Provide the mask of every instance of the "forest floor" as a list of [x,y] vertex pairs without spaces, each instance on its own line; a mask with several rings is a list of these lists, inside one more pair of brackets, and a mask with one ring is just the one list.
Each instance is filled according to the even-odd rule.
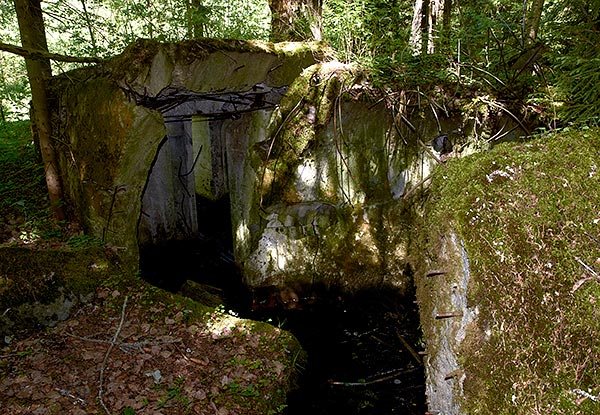
[[[97,283],[95,292],[72,308],[69,318],[52,327],[3,336],[0,340],[0,414],[120,414],[124,415],[159,414],[263,415],[280,413],[285,407],[286,394],[292,383],[301,352],[295,339],[288,333],[266,324],[237,318],[221,307],[208,308],[186,298],[160,290],[135,277],[114,276]],[[99,245],[94,240],[66,224],[55,225],[50,219],[42,171],[35,155],[27,123],[19,123],[4,129],[0,125],[0,247],[26,247],[31,250],[73,250]],[[10,293],[11,279],[10,268],[6,275],[0,274],[0,296]],[[0,312],[7,316],[12,312],[9,308]]]
[[41,330],[19,340],[5,337],[0,353],[0,406],[2,413],[19,414],[218,414],[274,414],[284,407],[285,393],[288,385],[290,353],[288,334],[277,329],[258,329],[254,322],[236,319],[218,308],[206,313],[206,319],[190,318],[195,312],[186,308],[185,302],[157,301],[156,292],[145,290],[126,292],[118,288],[105,285],[98,288],[92,301],[81,304],[69,319],[52,328]]

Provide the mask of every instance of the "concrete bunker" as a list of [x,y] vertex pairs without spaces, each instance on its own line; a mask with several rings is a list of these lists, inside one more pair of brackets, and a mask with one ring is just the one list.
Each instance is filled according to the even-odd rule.
[[150,245],[162,240],[179,240],[197,236],[202,229],[197,220],[196,194],[202,210],[227,195],[232,186],[240,187],[239,177],[244,177],[243,171],[227,171],[234,165],[244,169],[250,137],[259,137],[270,112],[285,90],[305,67],[312,65],[324,53],[319,43],[285,43],[281,44],[207,39],[177,43],[161,43],[143,39],[133,44],[122,54],[98,66],[79,69],[53,79],[49,88],[55,137],[66,198],[86,232],[119,250],[131,268],[136,269],[140,246]]
[[[319,43],[270,43],[204,40],[171,44],[143,41],[135,43],[122,55],[98,67],[82,69],[52,80],[53,115],[66,196],[86,231],[121,252],[133,271],[139,268],[140,249],[151,249],[145,257],[159,262],[170,254],[153,255],[152,247],[163,250],[165,243],[173,243],[169,267],[194,254],[179,248],[178,241],[196,240],[215,258],[232,251],[248,285],[254,286],[316,283],[353,292],[367,291],[374,286],[389,286],[394,294],[404,294],[411,277],[406,271],[407,226],[402,196],[422,184],[434,164],[422,143],[439,135],[440,130],[453,131],[461,119],[423,120],[415,133],[395,117],[380,100],[368,101],[358,68],[333,62],[314,65],[324,54]],[[232,240],[219,247],[212,241]],[[313,296],[306,297],[312,307]],[[196,261],[198,268],[207,262]]]
[[[153,161],[143,193],[137,235],[140,252],[140,269],[145,278],[156,285],[176,292],[187,279],[196,280],[195,275],[203,274],[203,282],[211,282],[216,285],[234,284],[236,278],[240,280],[235,263],[231,203],[238,197],[230,198],[230,187],[240,187],[237,183],[246,174],[243,170],[249,146],[256,140],[264,139],[270,114],[286,91],[286,87],[270,87],[260,84],[252,87],[250,91],[222,94],[185,94],[185,102],[179,95],[160,103],[166,133]],[[218,280],[210,274],[218,274]]]

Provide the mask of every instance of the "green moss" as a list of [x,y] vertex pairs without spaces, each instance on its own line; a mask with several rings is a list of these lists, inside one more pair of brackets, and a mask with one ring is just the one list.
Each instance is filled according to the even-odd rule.
[[[462,364],[466,374],[465,393],[467,414],[505,414],[542,412],[568,414],[584,410],[574,404],[576,396],[569,392],[579,388],[598,396],[599,391],[596,362],[600,356],[600,322],[599,318],[600,286],[585,269],[585,265],[600,273],[600,171],[600,130],[595,129],[545,136],[526,143],[499,146],[492,151],[449,163],[448,171],[438,171],[430,189],[419,247],[432,254],[420,256],[421,272],[437,258],[440,238],[456,231],[464,241],[471,265],[471,284],[469,288],[469,307],[478,309],[477,327],[471,330],[461,352]],[[600,406],[589,401],[584,404],[598,411]],[[423,300],[422,307],[431,309],[432,305]]]
[[270,135],[273,141],[270,150],[267,155],[268,159],[266,167],[273,178],[268,187],[264,188],[264,183],[260,183],[264,196],[263,201],[268,205],[275,200],[282,200],[293,203],[300,201],[296,194],[284,192],[293,178],[294,170],[309,154],[317,144],[317,139],[329,124],[335,113],[336,106],[341,98],[343,88],[353,85],[357,78],[362,76],[362,72],[356,68],[334,62],[313,65],[302,73],[290,87],[287,94],[282,100],[278,116],[274,117],[274,121],[270,128]]
[[113,273],[119,272],[110,253],[98,248],[79,250],[36,250],[21,248],[1,247],[0,252],[0,308],[4,313],[0,322],[0,334],[13,334],[17,332],[25,332],[40,325],[52,324],[68,316],[70,308],[76,303],[90,295],[101,282]]

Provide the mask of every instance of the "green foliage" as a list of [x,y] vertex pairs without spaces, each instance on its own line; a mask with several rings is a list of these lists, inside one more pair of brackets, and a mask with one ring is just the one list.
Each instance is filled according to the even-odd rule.
[[29,122],[19,121],[0,125],[0,242],[11,240],[20,244],[30,244],[43,239],[63,239],[63,229],[57,227],[53,220],[49,207],[43,167],[33,143]]
[[[452,83],[452,91],[468,88],[470,93],[485,94],[500,101],[507,100],[531,108],[550,125],[573,123],[598,123],[600,89],[597,69],[599,62],[599,0],[568,2],[564,0],[546,0],[537,45],[527,43],[526,13],[532,2],[489,0],[469,0],[453,3],[449,21],[435,23],[432,34],[436,45],[436,54],[415,56],[408,45],[413,14],[414,2],[374,0],[325,0],[323,4],[323,37],[337,52],[339,59],[346,62],[356,61],[373,70],[377,81],[397,89],[410,89]],[[105,57],[118,53],[137,38],[150,38],[165,41],[177,41],[199,36],[216,38],[269,39],[270,13],[267,0],[224,0],[140,2],[133,0],[66,0],[43,3],[50,51],[71,55],[91,55]],[[27,118],[29,94],[22,58],[3,53],[0,57],[0,123]],[[13,4],[2,3],[0,11],[0,40],[11,43],[20,43]],[[67,71],[77,65],[53,62],[53,72]]]
[[121,415],[135,415],[135,410],[133,408],[129,407],[122,408]]
[[182,377],[178,377],[174,380],[174,384],[168,387],[166,391],[164,396],[160,399],[156,406],[159,409],[166,407],[169,402],[174,400],[185,407],[183,408],[188,408],[190,404],[190,399],[185,394],[183,388],[186,379]]
[[18,216],[28,219],[33,219],[39,215],[41,206],[46,205],[44,200],[46,194],[43,170],[42,166],[38,159],[32,140],[29,122],[17,122],[0,125],[0,216],[5,218]]
[[[113,0],[107,1],[87,0],[85,12],[80,2],[64,1],[45,4],[48,17],[49,46],[51,50],[76,55],[109,56],[123,49],[138,38],[148,38],[163,41],[178,41],[198,36],[218,38],[268,39],[269,16],[268,1],[235,0],[231,1],[217,0],[207,0],[198,2],[200,7],[187,9],[186,2],[171,0],[156,2],[142,2],[131,0]],[[63,16],[71,16],[67,20]]]
[[568,123],[598,125],[600,121],[600,66],[600,0],[577,3],[570,7],[564,7],[563,2],[553,2],[548,12],[549,35],[548,39],[552,45],[552,52],[551,57],[554,69],[553,75],[558,98],[565,103],[559,109],[562,119]]
[[397,54],[406,52],[411,13],[410,7],[407,2],[375,0],[330,0],[323,3],[323,37],[339,54],[338,58],[344,62],[359,61],[368,64],[378,57],[386,56],[394,60]]
[[99,247],[103,245],[102,242],[90,236],[85,234],[79,235],[74,235],[68,238],[67,242],[67,246],[72,248],[79,249],[93,247]]
[[449,68],[449,62],[446,56],[439,54],[421,54],[416,56],[408,55],[401,61],[393,61],[393,59],[387,56],[378,57],[374,62],[373,70],[376,81],[383,83],[388,83],[392,82],[401,85],[403,88],[410,89],[435,85],[442,85],[449,81],[450,77]]

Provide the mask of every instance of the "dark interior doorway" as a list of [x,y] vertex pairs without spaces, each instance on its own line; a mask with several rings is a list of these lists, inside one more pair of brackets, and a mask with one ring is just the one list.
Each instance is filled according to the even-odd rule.
[[229,201],[227,196],[215,201],[196,196],[196,207],[198,215],[198,233],[196,238],[180,240],[168,240],[155,244],[140,247],[140,271],[143,278],[153,285],[172,292],[179,292],[186,281],[190,280],[207,286],[214,287],[221,293],[226,306],[236,310],[242,307],[249,307],[250,297],[248,291],[242,283],[242,279],[233,254],[233,241],[231,233],[231,225]]

